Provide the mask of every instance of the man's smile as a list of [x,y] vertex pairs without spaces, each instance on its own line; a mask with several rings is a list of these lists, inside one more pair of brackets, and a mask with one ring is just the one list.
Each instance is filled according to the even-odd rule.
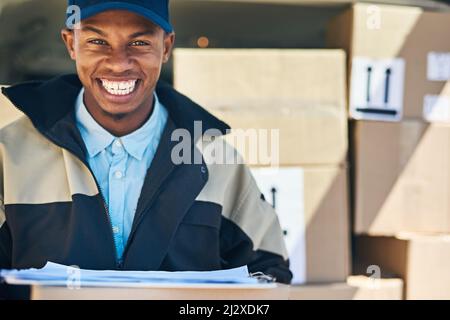
[[106,99],[114,103],[126,103],[132,100],[138,89],[142,81],[139,79],[125,79],[115,80],[103,78],[97,78],[95,82],[99,85],[100,91],[105,98]]
[[103,86],[107,92],[113,95],[126,95],[132,93],[135,89],[137,81],[137,79],[122,81],[117,81],[104,79],[100,79],[100,82],[101,80]]

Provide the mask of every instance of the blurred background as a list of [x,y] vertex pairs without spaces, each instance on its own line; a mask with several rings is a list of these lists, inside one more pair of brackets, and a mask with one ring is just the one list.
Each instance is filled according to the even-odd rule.
[[[186,0],[171,0],[171,18],[176,34],[176,47],[187,48],[209,47],[214,48],[326,48],[326,27],[329,20],[347,9],[351,3],[362,3],[370,1],[333,0],[329,1],[323,0],[212,0],[208,1]],[[60,37],[60,30],[64,25],[66,1],[62,0],[0,0],[0,83],[12,83],[25,80],[48,78],[56,74],[65,73],[74,71],[74,66],[68,57]],[[449,0],[439,2],[424,0],[389,0],[376,2],[406,5],[417,5],[432,10],[448,10]],[[163,73],[163,78],[170,81],[172,77],[172,69],[170,63]]]
[[[450,299],[450,153],[450,1],[413,0],[371,1],[321,0],[213,0],[209,1],[171,0],[171,18],[176,34],[176,47],[169,63],[164,66],[162,78],[235,128],[279,130],[279,169],[275,170],[257,162],[250,165],[262,191],[275,207],[284,230],[294,275],[292,299]],[[0,0],[0,85],[10,85],[22,81],[47,79],[63,73],[76,72],[60,38],[60,30],[64,25],[66,0]],[[0,127],[20,115],[4,98],[0,96]]]

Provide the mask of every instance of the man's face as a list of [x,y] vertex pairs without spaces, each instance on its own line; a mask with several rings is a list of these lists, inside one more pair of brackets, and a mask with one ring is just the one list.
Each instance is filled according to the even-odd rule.
[[62,36],[71,57],[75,61],[78,75],[85,89],[85,101],[101,109],[101,113],[120,117],[136,112],[152,101],[152,94],[161,73],[162,64],[168,61],[174,41],[174,33],[166,34],[163,29],[144,18],[128,11],[116,10],[104,12],[82,21],[73,31],[63,29]]

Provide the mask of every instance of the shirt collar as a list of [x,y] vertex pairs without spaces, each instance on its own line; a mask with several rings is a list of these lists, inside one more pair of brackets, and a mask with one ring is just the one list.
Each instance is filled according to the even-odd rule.
[[138,160],[142,159],[145,151],[149,144],[150,144],[158,126],[158,120],[161,114],[161,109],[162,107],[155,92],[154,95],[154,107],[151,116],[141,127],[129,134],[120,138],[116,137],[110,133],[99,124],[96,121],[88,111],[83,100],[84,92],[84,88],[82,88],[76,100],[76,122],[86,146],[88,153],[91,158],[107,148],[114,140],[119,139],[127,152],[132,156]]

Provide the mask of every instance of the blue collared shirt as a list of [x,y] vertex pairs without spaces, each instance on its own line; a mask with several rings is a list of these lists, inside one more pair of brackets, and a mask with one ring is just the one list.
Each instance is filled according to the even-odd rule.
[[114,136],[97,123],[86,108],[83,101],[84,89],[82,89],[76,101],[76,123],[87,148],[87,160],[99,184],[102,193],[108,207],[116,249],[117,257],[121,259],[130,233],[138,201],[147,171],[153,159],[168,117],[168,112],[158,99],[155,92],[154,97],[155,101],[153,112],[145,124],[135,131],[125,136],[119,138]]

